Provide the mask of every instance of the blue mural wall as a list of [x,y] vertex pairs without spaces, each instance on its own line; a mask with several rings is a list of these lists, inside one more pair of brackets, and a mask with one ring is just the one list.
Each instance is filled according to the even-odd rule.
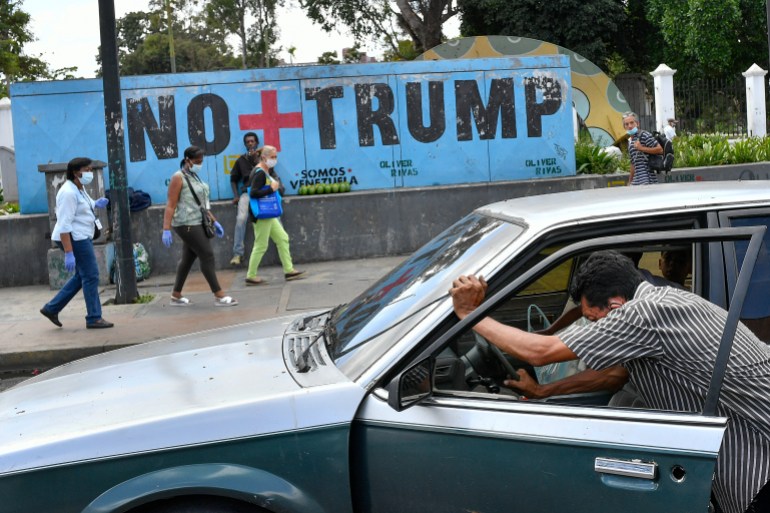
[[[228,170],[243,151],[242,134],[254,130],[262,143],[276,146],[280,154],[276,169],[290,194],[296,194],[302,185],[348,181],[354,190],[426,186],[575,175],[569,59],[565,56],[538,56],[326,66],[314,66],[125,77],[121,79],[128,185],[149,192],[154,203],[165,203],[168,179],[177,169],[184,149],[191,144],[205,148],[203,178],[210,183],[213,201],[232,198]],[[44,174],[38,172],[38,164],[65,162],[80,155],[108,162],[107,155],[101,78],[85,80],[19,83],[11,86],[20,205],[23,213],[47,212]],[[109,183],[109,172],[105,168],[105,183]]]

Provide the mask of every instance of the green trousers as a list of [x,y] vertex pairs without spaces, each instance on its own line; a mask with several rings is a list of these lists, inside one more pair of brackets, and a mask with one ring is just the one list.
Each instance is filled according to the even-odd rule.
[[291,272],[293,268],[289,247],[289,238],[280,221],[280,218],[271,218],[269,219],[258,219],[254,224],[254,242],[248,265],[247,278],[256,278],[259,265],[264,254],[268,247],[268,240],[272,239],[275,244],[283,268],[284,274]]

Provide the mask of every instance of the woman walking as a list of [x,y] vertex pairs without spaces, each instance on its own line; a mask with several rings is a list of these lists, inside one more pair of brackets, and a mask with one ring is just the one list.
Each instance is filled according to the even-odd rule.
[[[254,242],[252,252],[250,256],[246,279],[247,285],[258,285],[266,282],[257,276],[258,268],[262,258],[268,247],[268,239],[272,239],[276,246],[283,269],[286,281],[299,279],[305,272],[294,269],[289,248],[289,238],[278,217],[266,219],[256,219],[254,225]],[[258,163],[252,174],[250,182],[250,198],[261,198],[278,191],[282,193],[284,189],[274,169],[277,162],[277,148],[265,144],[259,151]],[[264,189],[266,185],[270,187]]]
[[209,194],[209,186],[200,179],[198,173],[202,167],[203,150],[195,146],[189,146],[184,153],[184,157],[180,163],[181,169],[173,175],[169,184],[167,202],[164,216],[162,242],[167,247],[171,246],[173,238],[171,232],[171,227],[183,241],[182,257],[178,265],[170,303],[171,306],[187,306],[191,304],[190,300],[182,295],[182,289],[191,268],[196,258],[200,258],[200,268],[215,297],[215,306],[234,306],[238,304],[237,300],[225,294],[220,287],[215,271],[215,261],[213,249],[203,226],[203,215],[210,216],[213,222],[217,236],[221,238],[224,234],[223,228],[214,218],[210,211]]
[[83,187],[93,180],[92,159],[82,157],[73,159],[67,164],[66,179],[56,194],[56,222],[51,238],[65,254],[64,261],[65,269],[69,272],[76,271],[60,290],[55,297],[39,311],[58,327],[62,325],[57,315],[82,288],[87,311],[86,322],[86,329],[112,328],[113,324],[103,319],[98,289],[99,271],[93,245],[93,240],[96,228],[101,228],[96,217],[94,208],[104,208],[109,200],[103,198],[93,201]]

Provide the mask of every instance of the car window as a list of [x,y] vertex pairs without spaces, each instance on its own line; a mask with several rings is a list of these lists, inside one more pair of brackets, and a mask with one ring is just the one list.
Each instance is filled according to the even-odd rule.
[[[740,320],[755,333],[758,338],[766,343],[770,343],[770,293],[770,249],[770,229],[764,235],[763,243],[755,267],[741,314]],[[762,225],[766,226],[770,225],[770,215],[766,214],[758,216],[734,217],[730,219],[731,226],[741,227]],[[738,270],[742,265],[748,246],[748,241],[740,241],[735,243],[735,253]]]
[[[438,355],[434,377],[435,388],[440,391],[455,391],[476,394],[492,394],[519,400],[519,393],[504,386],[504,382],[512,372],[522,369],[541,385],[546,385],[582,372],[587,368],[578,360],[534,367],[509,355],[495,352],[485,340],[472,331],[461,334]],[[503,324],[528,331],[540,331],[548,328],[561,317],[577,307],[568,294],[576,271],[588,255],[587,254],[567,258],[532,280],[490,312],[489,316]],[[664,246],[658,244],[618,249],[634,261],[645,279],[656,286],[671,286],[692,291],[693,278],[699,271],[694,265],[693,253],[701,250],[701,244],[678,243]],[[643,408],[647,405],[629,387],[613,399],[618,389],[596,389],[586,393],[573,393],[538,399],[544,402],[565,405],[633,407]],[[563,247],[559,245],[546,248],[531,259],[533,265]],[[588,322],[579,318],[578,323]]]
[[436,303],[445,299],[452,282],[458,275],[475,273],[515,241],[524,230],[520,225],[473,212],[450,227],[420,249],[376,283],[337,312],[333,321],[336,334],[331,352],[339,368],[351,377],[358,376],[399,340],[398,336],[383,337],[382,333],[389,333],[395,329],[409,329],[430,313]]

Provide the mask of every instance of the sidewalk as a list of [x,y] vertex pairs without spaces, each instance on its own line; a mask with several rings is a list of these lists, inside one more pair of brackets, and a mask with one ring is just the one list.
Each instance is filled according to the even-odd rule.
[[[245,285],[245,267],[220,270],[217,275],[223,289],[240,302],[236,307],[215,307],[212,294],[196,264],[182,292],[194,303],[187,307],[171,307],[168,302],[175,275],[157,275],[138,283],[139,295],[154,294],[154,299],[147,304],[124,305],[106,304],[103,308],[103,317],[116,325],[112,329],[90,330],[85,329],[85,305],[81,293],[58,315],[64,327],[59,329],[39,313],[39,309],[56,294],[46,285],[0,289],[0,331],[4,334],[0,339],[0,373],[43,370],[77,359],[125,346],[167,337],[300,312],[306,310],[329,308],[349,301],[385,274],[406,257],[400,256],[348,261],[321,262],[297,266],[308,273],[305,279],[285,282],[281,267],[263,267],[259,275],[269,283],[257,286]],[[115,285],[110,285],[100,290],[102,305],[115,299]]]

